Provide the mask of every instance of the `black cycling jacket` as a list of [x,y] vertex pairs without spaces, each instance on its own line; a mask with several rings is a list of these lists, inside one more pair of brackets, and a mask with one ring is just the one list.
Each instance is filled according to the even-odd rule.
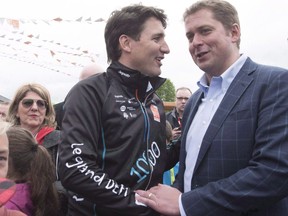
[[66,188],[88,199],[96,205],[97,216],[102,215],[135,215],[159,215],[149,208],[135,204],[135,189],[147,189],[161,183],[167,160],[165,136],[165,116],[163,102],[154,92],[165,82],[164,78],[143,76],[140,72],[129,69],[118,62],[113,62],[105,73],[95,75],[76,84],[71,90],[65,99],[63,124],[62,122],[63,139],[59,149],[59,173],[61,181]]

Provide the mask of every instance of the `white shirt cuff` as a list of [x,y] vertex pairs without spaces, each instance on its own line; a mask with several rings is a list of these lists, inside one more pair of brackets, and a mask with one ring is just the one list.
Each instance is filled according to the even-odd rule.
[[181,199],[182,195],[183,194],[181,194],[178,199],[179,204],[180,214],[182,216],[186,216],[182,203]]

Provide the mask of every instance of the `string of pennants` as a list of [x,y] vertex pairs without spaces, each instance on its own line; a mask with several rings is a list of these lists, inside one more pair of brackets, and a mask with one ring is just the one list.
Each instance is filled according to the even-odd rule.
[[16,19],[4,18],[0,18],[0,24],[4,22],[5,21],[11,25],[15,28],[19,28],[19,26],[22,22],[22,24],[29,23],[38,24],[41,22],[45,23],[48,25],[49,25],[53,22],[84,22],[90,24],[96,23],[98,22],[102,22],[106,21],[102,18],[98,18],[93,20],[91,17],[86,18],[82,17],[80,17],[74,20],[70,19],[64,19],[60,17],[56,17],[56,18],[50,20],[44,19]]
[[[73,74],[69,73],[65,72],[66,71],[59,69],[55,68],[54,69],[52,65],[48,66],[50,64],[48,64],[44,62],[38,62],[32,61],[28,59],[21,57],[20,58],[17,54],[15,55],[8,54],[4,52],[0,51],[0,56],[3,57],[13,60],[17,60],[16,61],[28,63],[36,66],[50,70],[56,72],[67,75],[67,76],[71,76]],[[63,67],[65,67],[64,65]]]
[[[50,40],[44,37],[40,34],[30,33],[32,32],[26,33],[25,30],[20,30],[21,25],[26,23],[38,25],[40,21],[51,26],[51,22],[55,22],[59,23],[63,22],[70,23],[75,22],[92,24],[95,23],[104,22],[105,20],[101,18],[94,20],[90,17],[86,19],[82,17],[75,20],[66,20],[59,17],[51,20],[19,19],[20,20],[0,18],[0,26],[7,23],[10,27],[8,32],[0,32],[0,44],[1,48],[0,55],[2,57],[11,59],[17,61],[31,64],[70,76],[72,74],[65,71],[72,66],[81,67],[81,68],[90,63],[96,62],[99,54],[80,47],[76,47],[59,42],[55,40]],[[54,61],[48,61],[50,56]]]

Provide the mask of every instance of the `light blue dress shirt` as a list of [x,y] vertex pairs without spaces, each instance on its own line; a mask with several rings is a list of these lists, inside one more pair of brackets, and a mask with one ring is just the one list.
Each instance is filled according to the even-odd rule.
[[[191,184],[195,166],[203,138],[212,119],[221,102],[224,97],[227,90],[237,74],[245,63],[247,56],[241,55],[239,59],[233,64],[220,76],[216,77],[212,77],[210,85],[208,85],[205,73],[197,84],[204,94],[204,98],[202,98],[202,101],[198,108],[197,112],[190,126],[186,139],[186,151],[187,153],[185,162],[186,168],[184,174],[184,192],[188,192],[191,191]],[[182,204],[180,195],[179,199],[179,203],[180,211],[181,215],[186,216]]]

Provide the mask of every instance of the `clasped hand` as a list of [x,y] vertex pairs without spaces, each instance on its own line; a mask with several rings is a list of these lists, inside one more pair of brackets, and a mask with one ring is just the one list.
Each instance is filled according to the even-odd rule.
[[138,190],[134,191],[140,196],[136,196],[136,200],[139,202],[143,203],[160,213],[167,216],[179,216],[180,214],[179,206],[178,201],[181,194],[181,192],[175,188],[166,185],[160,184],[158,184],[158,185],[151,188],[147,191],[142,190]]

